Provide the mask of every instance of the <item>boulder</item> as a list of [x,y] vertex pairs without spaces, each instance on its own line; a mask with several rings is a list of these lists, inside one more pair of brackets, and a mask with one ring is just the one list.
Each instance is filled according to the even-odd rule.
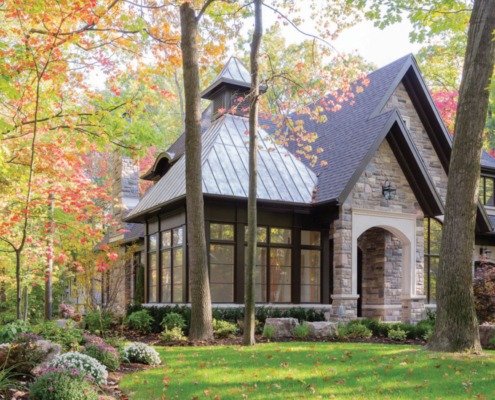
[[35,375],[39,373],[42,369],[46,368],[49,362],[50,362],[62,353],[63,350],[61,344],[54,343],[48,340],[39,340],[35,342],[36,348],[40,350],[44,354],[43,358],[40,363],[35,366],[30,372]]
[[299,321],[295,318],[267,318],[265,322],[265,326],[272,326],[274,329],[274,338],[293,337],[293,331],[295,327],[299,326]]
[[337,336],[337,332],[338,322],[333,322],[323,321],[313,322],[303,321],[303,325],[308,327],[309,329],[308,337],[313,338],[331,338]]
[[484,324],[479,326],[480,343],[484,349],[491,349],[495,347],[493,341],[495,337],[495,324]]

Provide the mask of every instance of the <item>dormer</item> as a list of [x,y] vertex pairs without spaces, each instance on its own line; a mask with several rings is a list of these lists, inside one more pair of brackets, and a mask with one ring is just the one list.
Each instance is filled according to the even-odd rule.
[[[241,61],[234,57],[231,57],[217,77],[214,80],[201,94],[202,98],[213,101],[212,122],[221,116],[226,113],[242,116],[247,116],[249,107],[249,100],[247,97],[251,87],[251,74]],[[263,91],[267,89],[263,87],[259,89]]]

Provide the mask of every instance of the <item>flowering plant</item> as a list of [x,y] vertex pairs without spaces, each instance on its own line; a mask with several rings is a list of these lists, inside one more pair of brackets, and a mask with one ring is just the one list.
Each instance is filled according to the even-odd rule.
[[113,371],[117,370],[121,362],[120,355],[117,350],[113,347],[108,345],[103,342],[98,343],[87,343],[82,351],[82,353],[92,357],[97,360],[106,367],[108,371]]
[[139,363],[152,365],[152,366],[161,364],[161,361],[158,352],[151,347],[143,343],[133,343],[125,347],[124,351],[125,357],[129,362]]
[[108,374],[107,369],[96,359],[87,355],[76,352],[70,352],[60,355],[48,364],[48,368],[60,368],[71,371],[76,371],[86,377],[87,379],[96,384],[105,384]]
[[76,369],[70,370],[59,367],[57,368],[48,368],[42,371],[42,373],[36,377],[34,382],[29,389],[29,398],[32,400],[98,400],[98,395],[95,388],[90,381],[81,374]]
[[60,315],[64,318],[70,318],[74,313],[75,312],[74,307],[71,306],[63,303],[62,302],[59,306],[59,311]]

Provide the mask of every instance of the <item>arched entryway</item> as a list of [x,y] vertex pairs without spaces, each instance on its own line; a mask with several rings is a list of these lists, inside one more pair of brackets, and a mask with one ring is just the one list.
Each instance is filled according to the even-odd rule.
[[416,295],[416,216],[369,210],[352,209],[352,294],[358,296],[358,313],[365,317],[378,317],[386,321],[410,321],[410,310],[404,309],[404,304]]
[[385,321],[400,321],[402,317],[401,309],[402,281],[402,243],[400,239],[387,230],[379,227],[373,227],[361,234],[357,241],[358,250],[357,289],[359,297],[358,302],[358,317],[375,318]]

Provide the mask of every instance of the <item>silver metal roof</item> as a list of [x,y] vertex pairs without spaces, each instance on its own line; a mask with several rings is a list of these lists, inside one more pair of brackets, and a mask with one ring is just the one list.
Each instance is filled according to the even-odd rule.
[[[203,136],[202,161],[203,194],[242,198],[247,198],[249,185],[248,166],[248,122],[247,118],[227,114],[214,123]],[[317,183],[317,178],[315,174],[285,148],[275,144],[269,134],[261,128],[258,131],[259,144],[258,155],[258,200],[277,201],[296,204],[311,204],[313,191]],[[175,163],[163,178],[150,190],[128,216],[127,220],[131,220],[142,215],[156,210],[166,204],[185,196],[185,160],[187,154]]]

